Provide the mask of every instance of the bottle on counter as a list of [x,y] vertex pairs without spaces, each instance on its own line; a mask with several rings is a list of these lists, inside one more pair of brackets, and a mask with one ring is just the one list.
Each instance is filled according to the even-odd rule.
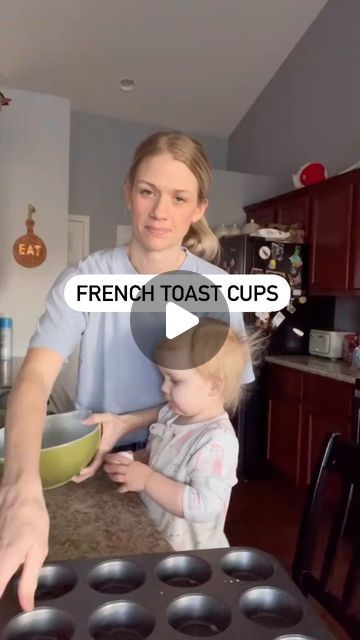
[[355,348],[359,346],[359,335],[354,333],[352,334],[346,334],[343,339],[342,350],[342,359],[350,364],[353,362],[353,356]]
[[0,361],[6,361],[12,359],[13,333],[13,322],[12,318],[6,317],[0,317]]
[[354,349],[353,354],[353,366],[358,369],[360,370],[360,346],[358,346]]

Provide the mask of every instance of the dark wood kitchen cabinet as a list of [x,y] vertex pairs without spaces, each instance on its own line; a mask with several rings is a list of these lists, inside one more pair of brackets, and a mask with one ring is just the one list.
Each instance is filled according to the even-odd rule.
[[311,256],[309,293],[322,293],[342,291],[349,289],[349,269],[352,207],[354,192],[354,186],[351,182],[340,185],[336,183],[318,193],[314,193],[312,198],[311,241]]
[[326,437],[333,432],[339,432],[346,438],[351,438],[351,409],[353,388],[351,384],[322,376],[302,372],[282,365],[269,364],[268,372],[268,459],[273,467],[284,475],[293,483],[301,487],[306,487],[322,452]]
[[360,184],[356,184],[354,191],[353,207],[352,214],[352,221],[350,243],[349,287],[352,292],[356,293],[360,293]]
[[248,222],[252,219],[258,224],[267,226],[272,223],[284,225],[289,225],[298,224],[305,230],[305,240],[308,240],[310,228],[310,206],[311,202],[309,196],[298,196],[295,198],[291,193],[292,197],[286,197],[280,196],[271,200],[268,204],[264,203],[245,207]]
[[308,292],[313,295],[327,295],[360,294],[360,168],[353,171],[333,177],[321,183],[293,191],[262,202],[245,207],[248,221],[253,218],[258,223],[266,225],[271,223],[288,225],[298,223],[305,230],[305,240],[310,246],[310,263]]
[[251,208],[251,214],[247,216],[248,221],[253,220],[260,225],[267,225],[276,222],[276,209],[275,205],[265,205],[259,204],[261,205],[256,205]]
[[268,409],[268,423],[267,456],[273,467],[282,473],[295,484],[299,485],[300,461],[301,418],[302,374],[296,370],[276,365],[271,365],[268,380],[269,386]]
[[299,196],[296,198],[286,199],[280,200],[277,206],[276,221],[279,224],[287,225],[300,224],[305,233],[305,241],[308,241],[310,228],[310,206],[311,202],[309,196]]
[[304,374],[303,387],[303,415],[300,469],[300,485],[307,486],[323,449],[325,439],[331,432],[340,432],[344,438],[351,439],[351,415],[353,391],[353,387],[350,383],[312,374]]

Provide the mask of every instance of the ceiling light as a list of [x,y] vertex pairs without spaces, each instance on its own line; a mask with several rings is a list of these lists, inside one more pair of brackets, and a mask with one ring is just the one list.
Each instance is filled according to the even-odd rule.
[[127,78],[125,78],[120,81],[120,88],[124,91],[131,91],[134,87],[135,83],[134,80]]

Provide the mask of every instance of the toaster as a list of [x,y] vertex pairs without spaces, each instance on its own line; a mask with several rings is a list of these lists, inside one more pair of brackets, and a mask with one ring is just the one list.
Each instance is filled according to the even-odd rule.
[[309,343],[309,352],[311,355],[315,355],[333,359],[342,358],[342,350],[343,338],[349,332],[343,331],[326,331],[311,329]]

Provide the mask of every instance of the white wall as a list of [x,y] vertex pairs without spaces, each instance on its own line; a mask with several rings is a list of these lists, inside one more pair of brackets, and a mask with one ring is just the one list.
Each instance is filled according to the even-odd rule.
[[[14,356],[25,355],[29,339],[44,308],[45,296],[52,283],[66,265],[67,247],[67,227],[69,184],[70,104],[68,99],[17,90],[10,90],[0,87],[5,95],[12,98],[10,106],[4,107],[0,113],[0,314],[14,318]],[[47,259],[41,266],[34,268],[24,268],[13,259],[12,250],[15,240],[26,233],[27,206],[30,202],[36,207],[34,233],[43,239],[47,247]]]
[[209,205],[207,213],[207,218],[210,225],[215,228],[221,225],[237,224],[241,226],[245,223],[246,215],[242,207],[244,206],[276,195],[278,191],[278,186],[273,177],[219,170],[213,170],[213,177],[209,197]]

